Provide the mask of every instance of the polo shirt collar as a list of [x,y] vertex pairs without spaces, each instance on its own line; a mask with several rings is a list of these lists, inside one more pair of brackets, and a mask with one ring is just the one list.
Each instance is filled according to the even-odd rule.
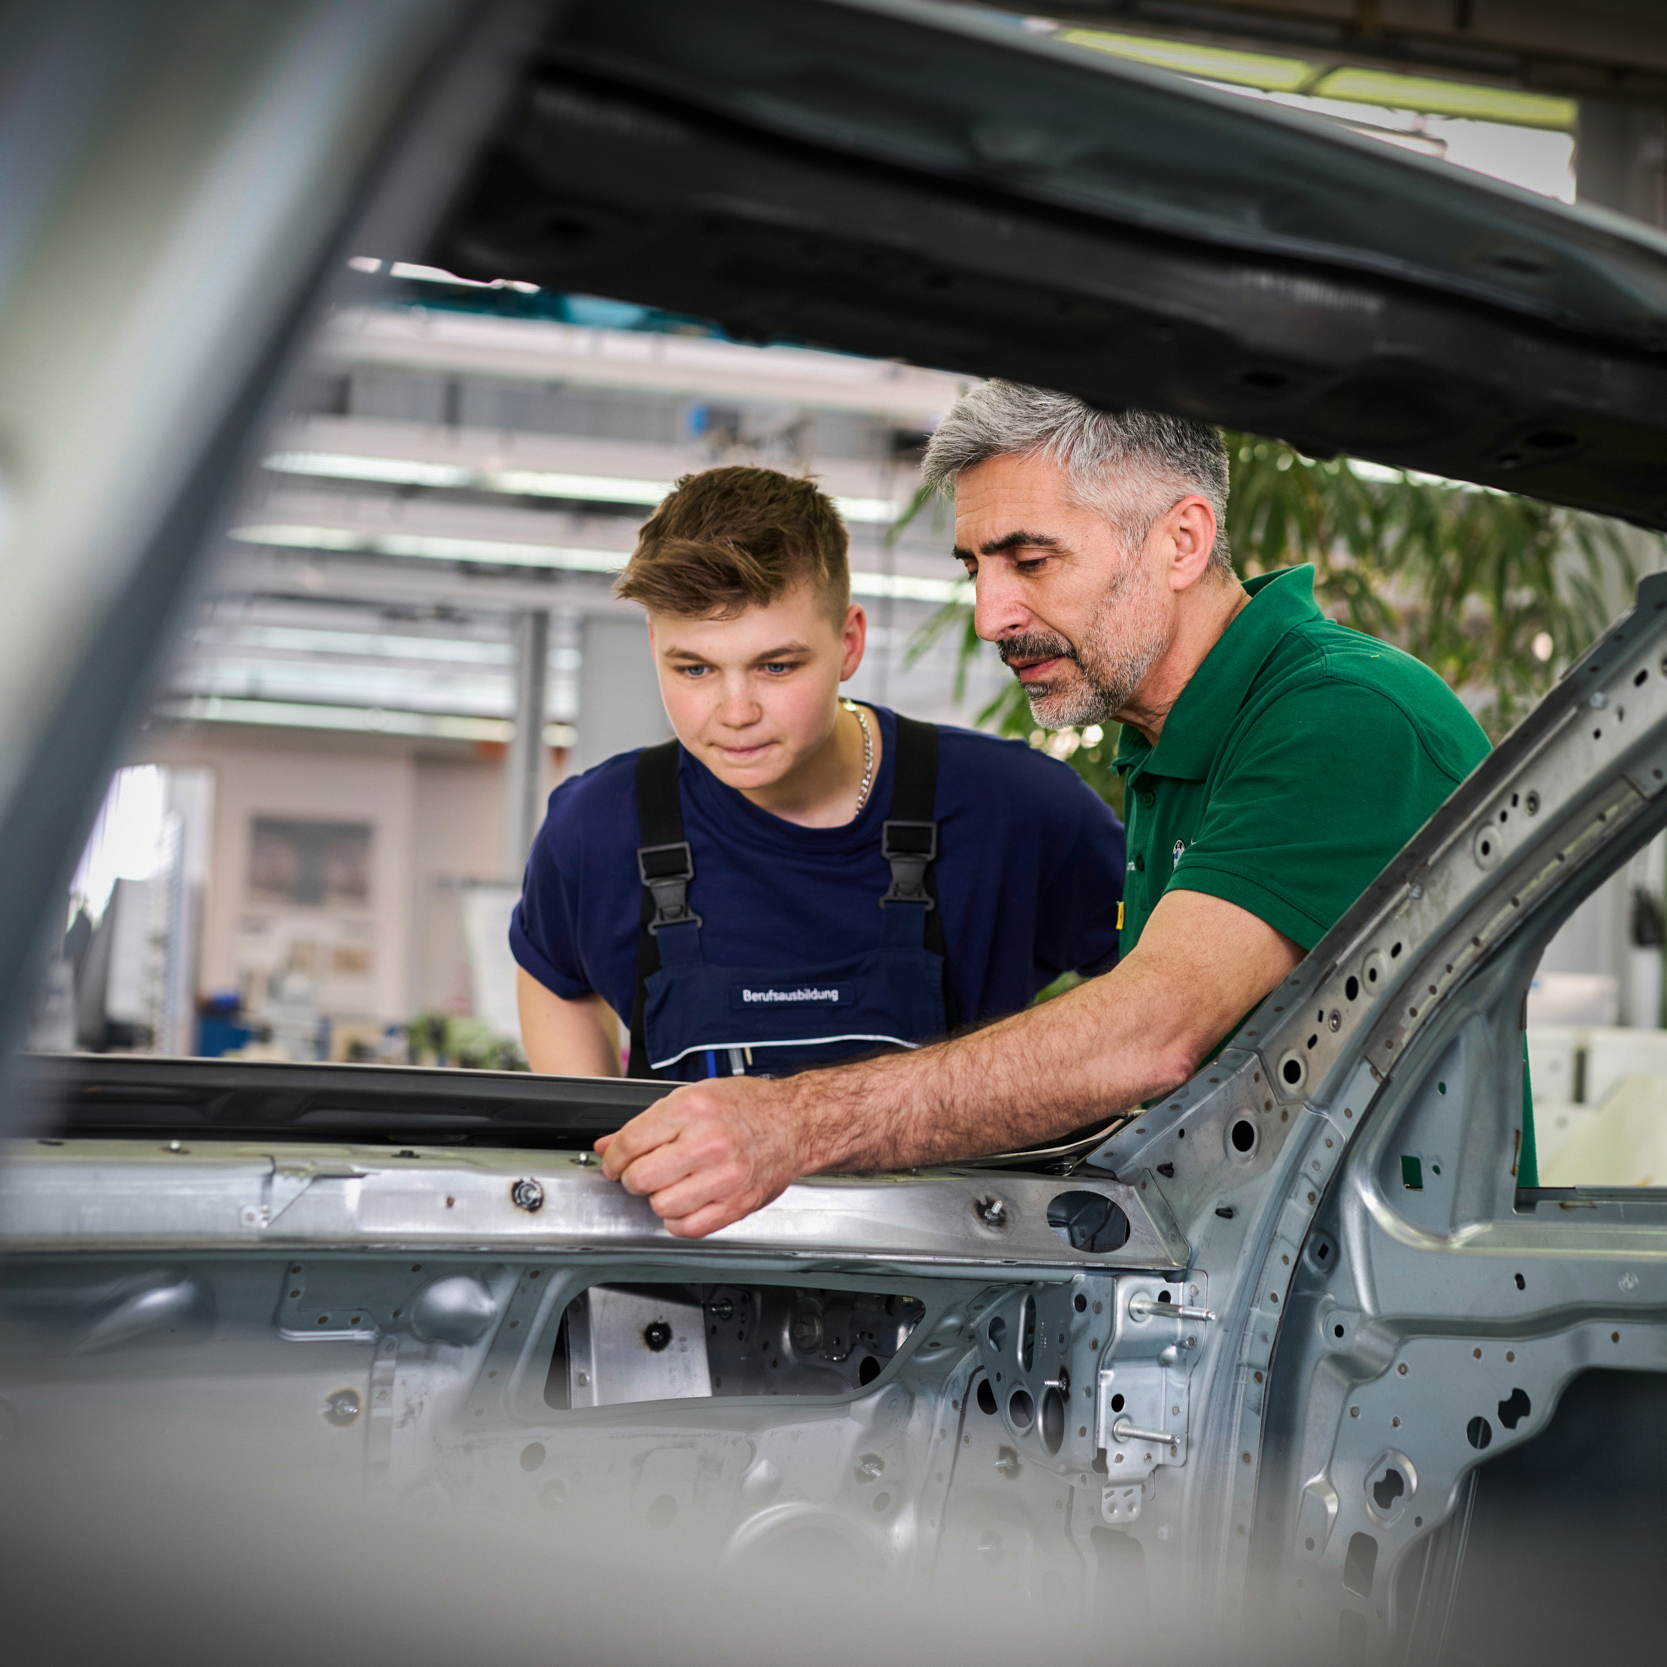
[[1139,767],[1170,778],[1204,780],[1257,675],[1284,636],[1302,624],[1325,618],[1313,598],[1314,567],[1307,564],[1251,577],[1243,582],[1251,600],[1242,608],[1196,670],[1169,713],[1155,749],[1132,725],[1124,725],[1115,765],[1122,773]]

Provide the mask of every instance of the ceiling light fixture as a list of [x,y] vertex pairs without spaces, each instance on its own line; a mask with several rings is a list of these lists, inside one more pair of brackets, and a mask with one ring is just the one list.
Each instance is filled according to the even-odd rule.
[[[201,695],[160,702],[152,709],[156,715],[184,722],[218,722],[389,735],[420,738],[507,743],[513,738],[514,724],[511,719],[230,697]],[[544,725],[544,743],[553,747],[571,747],[577,736],[573,725],[553,721]]]
[[1217,47],[1183,41],[1088,28],[1065,28],[1052,35],[1057,41],[1208,81],[1278,93],[1325,98],[1440,116],[1567,132],[1574,129],[1578,108],[1576,100],[1514,88],[1464,82]]
[[[484,539],[364,532],[336,527],[289,523],[255,523],[232,529],[230,536],[241,543],[273,547],[454,561],[486,565],[535,567],[613,575],[623,567],[628,553]],[[974,593],[971,581],[939,579],[856,570],[851,573],[851,590],[857,596],[929,602],[970,601]]]
[[[263,466],[278,473],[389,484],[477,490],[519,496],[534,496],[576,501],[655,506],[673,489],[674,482],[524,469],[492,469],[471,465],[313,451],[286,451],[268,455]],[[835,496],[834,504],[846,521],[889,524],[899,512],[897,505],[884,498]]]

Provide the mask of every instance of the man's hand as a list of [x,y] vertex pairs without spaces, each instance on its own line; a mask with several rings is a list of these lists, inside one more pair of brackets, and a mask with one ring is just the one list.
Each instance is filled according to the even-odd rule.
[[594,1143],[608,1178],[620,1180],[628,1192],[646,1197],[672,1234],[692,1238],[707,1235],[763,1207],[814,1164],[805,1146],[803,1122],[792,1114],[785,1085],[759,1079],[719,1078],[680,1087],[615,1132]]

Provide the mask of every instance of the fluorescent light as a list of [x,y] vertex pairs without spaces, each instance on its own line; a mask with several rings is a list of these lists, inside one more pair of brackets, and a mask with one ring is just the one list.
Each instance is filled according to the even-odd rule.
[[[456,489],[468,488],[511,495],[655,506],[673,489],[674,482],[525,469],[488,469],[469,465],[313,451],[289,451],[270,454],[263,465],[272,471],[309,476]],[[835,506],[847,521],[890,524],[899,511],[891,500],[868,497],[834,497]]]
[[[232,529],[230,537],[245,543],[282,547],[507,565],[533,566],[614,575],[623,567],[626,553],[472,538],[362,533],[339,528],[285,523],[251,524]],[[850,574],[853,595],[930,602],[970,601],[974,593],[971,581],[939,579],[856,570]]]
[[1278,93],[1297,93],[1390,108],[1525,127],[1569,131],[1576,125],[1576,100],[1523,90],[1348,66],[1334,66],[1293,57],[1240,51],[1169,39],[1087,28],[1061,29],[1053,39],[1208,81]]
[[480,473],[473,468],[457,465],[318,452],[281,452],[264,459],[264,466],[275,471],[320,477],[369,481],[390,484],[444,487],[466,487],[476,483]]
[[1317,96],[1388,108],[1409,109],[1432,114],[1534,128],[1568,131],[1574,127],[1578,108],[1576,100],[1514,89],[1445,81],[1361,68],[1343,67],[1332,71],[1307,90]]
[[493,470],[470,465],[311,451],[293,451],[274,453],[263,460],[265,467],[276,472],[387,484],[476,489],[514,495],[549,497],[574,500],[656,505],[672,490],[672,482],[522,469]]
[[399,534],[377,534],[332,527],[286,523],[259,523],[232,529],[230,536],[240,542],[279,547],[406,557],[613,574],[622,567],[626,558],[622,552],[482,539]]
[[510,494],[649,505],[657,505],[672,489],[673,483],[618,477],[594,476],[533,470],[478,471],[476,484],[488,490]]
[[274,523],[232,528],[229,537],[244,542],[289,547],[334,551],[346,553],[368,550],[369,545],[364,535],[342,529]]
[[[514,722],[509,719],[343,706],[197,695],[185,699],[160,702],[154,709],[157,715],[190,722],[219,722],[443,739],[508,743],[514,736]],[[572,746],[577,734],[572,725],[553,721],[544,725],[544,742],[551,746]]]
[[1319,72],[1317,67],[1301,59],[1238,51],[1154,37],[1135,36],[1095,29],[1075,28],[1061,30],[1054,39],[1195,77],[1275,91],[1293,92],[1304,87]]
[[510,665],[514,659],[514,649],[506,642],[450,638],[390,635],[306,627],[208,624],[197,628],[192,634],[194,642],[205,646],[265,649],[291,652],[383,657],[479,665]]
[[175,669],[172,693],[212,695],[495,716],[507,715],[512,705],[511,682],[504,669],[476,670],[335,658],[277,659],[200,652]]
[[539,544],[426,535],[381,535],[374,539],[371,547],[378,553],[395,556],[543,567],[611,574],[617,572],[623,564],[620,552],[569,548]]
[[513,721],[502,718],[427,713],[197,694],[186,699],[160,702],[155,709],[159,715],[189,721],[224,722],[465,740],[506,741],[513,737]]

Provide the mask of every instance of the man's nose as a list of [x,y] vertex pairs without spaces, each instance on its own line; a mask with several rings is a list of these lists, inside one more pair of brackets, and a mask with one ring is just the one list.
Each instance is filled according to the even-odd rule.
[[992,565],[980,568],[975,577],[975,630],[980,639],[993,642],[1027,628],[1030,622],[1030,615],[1019,594],[1016,581],[999,567]]
[[726,678],[723,683],[718,711],[720,720],[730,727],[741,728],[756,722],[761,714],[760,706],[744,677]]

